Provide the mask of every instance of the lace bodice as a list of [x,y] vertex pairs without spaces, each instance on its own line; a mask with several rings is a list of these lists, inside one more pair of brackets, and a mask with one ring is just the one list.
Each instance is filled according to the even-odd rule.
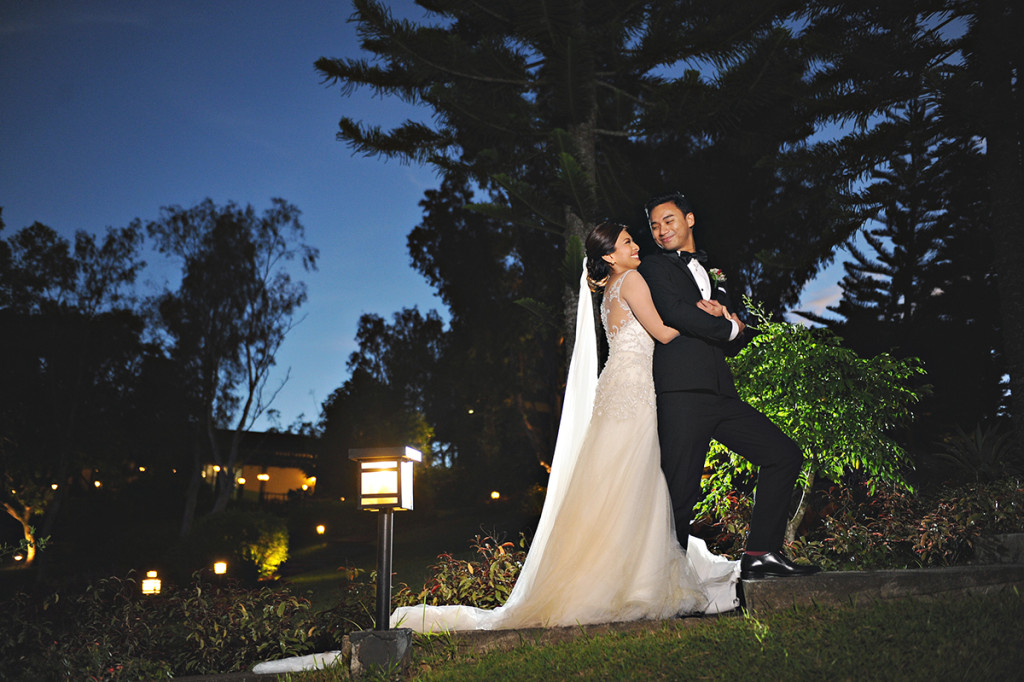
[[594,416],[602,415],[623,419],[632,418],[640,406],[654,407],[655,403],[655,394],[651,369],[654,345],[655,341],[647,332],[633,314],[628,304],[621,295],[621,287],[626,277],[641,276],[629,270],[606,289],[601,306],[601,317],[609,347],[609,357],[599,380],[595,399]]
[[633,275],[635,271],[630,270],[615,281],[605,292],[601,307],[601,317],[610,351],[614,346],[625,352],[632,352],[653,355],[654,341],[633,314],[628,304],[621,295],[621,287],[626,278]]

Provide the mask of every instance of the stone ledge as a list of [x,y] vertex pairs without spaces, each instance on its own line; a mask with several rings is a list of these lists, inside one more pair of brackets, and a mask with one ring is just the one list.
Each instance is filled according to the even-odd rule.
[[811,605],[848,605],[877,600],[908,598],[937,598],[957,595],[984,594],[1010,588],[1024,588],[1024,564],[1004,564],[987,566],[963,566],[927,569],[827,572],[800,578],[769,579],[742,582],[744,606],[753,613]]

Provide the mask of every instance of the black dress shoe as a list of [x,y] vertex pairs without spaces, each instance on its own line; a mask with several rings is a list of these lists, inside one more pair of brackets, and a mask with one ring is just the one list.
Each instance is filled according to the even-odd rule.
[[793,577],[809,575],[820,572],[821,568],[811,565],[796,565],[780,553],[770,552],[762,555],[755,555],[743,554],[740,561],[741,579],[748,580],[772,577]]

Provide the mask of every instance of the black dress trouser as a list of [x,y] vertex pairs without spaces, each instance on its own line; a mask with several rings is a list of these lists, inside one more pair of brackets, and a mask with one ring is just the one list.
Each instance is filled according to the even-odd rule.
[[700,484],[710,440],[715,439],[759,468],[754,505],[746,548],[750,551],[776,551],[781,550],[794,484],[804,461],[799,446],[761,413],[738,398],[700,391],[660,392],[657,397],[658,429],[661,451],[661,462],[671,495],[677,535],[682,546],[686,548],[693,511],[700,494]]

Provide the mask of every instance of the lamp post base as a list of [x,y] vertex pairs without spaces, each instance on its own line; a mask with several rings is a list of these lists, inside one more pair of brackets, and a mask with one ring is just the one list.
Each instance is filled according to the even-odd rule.
[[373,630],[353,632],[348,635],[351,645],[351,657],[350,670],[353,677],[369,674],[374,668],[385,671],[404,671],[408,664],[411,656],[412,639],[413,631],[407,627],[387,630]]

